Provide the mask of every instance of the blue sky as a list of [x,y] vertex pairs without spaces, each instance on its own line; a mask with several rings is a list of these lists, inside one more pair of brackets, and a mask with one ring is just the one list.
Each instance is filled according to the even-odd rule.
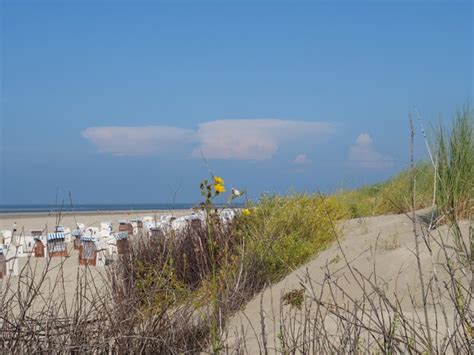
[[[408,115],[416,105],[426,124],[449,120],[455,110],[473,101],[473,6],[471,1],[354,1],[350,2],[258,1],[131,2],[91,1],[2,1],[1,5],[1,117],[0,204],[54,202],[57,188],[61,193],[71,192],[76,203],[170,202],[176,189],[178,202],[194,202],[199,199],[198,182],[207,176],[207,168],[200,157],[203,152],[214,172],[224,177],[228,186],[246,188],[252,198],[263,192],[333,190],[381,180],[408,166]],[[424,143],[418,134],[416,145],[417,157],[424,158]]]

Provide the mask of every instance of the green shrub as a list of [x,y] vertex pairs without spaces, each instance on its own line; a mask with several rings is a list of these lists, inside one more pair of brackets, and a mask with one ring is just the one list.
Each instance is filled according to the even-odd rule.
[[255,271],[260,273],[262,279],[267,279],[271,281],[277,280],[284,276],[293,268],[302,264],[328,245],[334,239],[333,223],[343,217],[342,209],[333,197],[322,198],[314,195],[296,194],[284,196],[264,196],[252,210],[252,215],[246,218],[246,223],[242,224],[240,232],[246,240],[247,248],[247,258],[251,259],[257,266]]

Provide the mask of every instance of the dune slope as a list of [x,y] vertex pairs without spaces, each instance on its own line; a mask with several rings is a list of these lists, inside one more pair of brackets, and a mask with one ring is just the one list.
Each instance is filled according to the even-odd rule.
[[[333,307],[352,305],[364,296],[360,284],[359,272],[384,290],[384,294],[393,302],[397,299],[405,317],[416,319],[420,318],[424,323],[420,281],[415,253],[416,249],[413,224],[407,215],[388,215],[350,220],[341,224],[341,233],[338,241],[305,265],[295,270],[281,281],[269,287],[250,301],[243,309],[233,316],[228,324],[226,346],[230,349],[239,349],[246,353],[257,353],[265,347],[274,351],[282,349],[284,343],[288,351],[288,343],[294,341],[294,348],[302,349],[297,340],[306,341],[303,333],[307,332],[308,322],[304,322],[305,316],[314,317],[310,305],[314,311],[316,298],[326,302],[326,306]],[[434,275],[433,271],[440,282],[448,277],[445,271],[446,256],[437,243],[442,240],[446,243],[448,252],[453,246],[453,239],[446,226],[441,226],[426,236],[431,252],[424,241],[421,231],[424,227],[421,219],[417,218],[417,230],[420,250],[419,255],[425,280]],[[341,332],[333,318],[329,315],[325,319],[325,337],[332,338],[337,344]],[[442,303],[448,314],[454,313],[446,291],[440,290],[438,306]],[[287,304],[292,292],[297,295],[302,295],[305,303],[301,308]],[[334,294],[320,284],[329,277],[341,288],[333,287]],[[465,244],[469,245],[468,241],[469,223],[463,221],[460,225]],[[436,315],[436,311],[432,306],[433,300],[429,298],[427,307],[428,317],[432,322]],[[438,335],[445,334],[446,324],[439,323],[438,328]],[[382,309],[380,313],[389,318],[392,314],[390,310]],[[347,265],[346,260],[351,264],[352,270]],[[292,333],[290,342],[288,333]],[[449,318],[448,325],[453,321]]]

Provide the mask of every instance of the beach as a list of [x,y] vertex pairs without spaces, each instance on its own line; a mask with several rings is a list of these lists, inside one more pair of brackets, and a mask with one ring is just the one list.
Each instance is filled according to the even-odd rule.
[[120,220],[139,218],[146,216],[151,216],[157,219],[165,215],[172,215],[178,217],[192,213],[192,209],[183,209],[179,210],[145,210],[123,211],[97,211],[77,212],[49,213],[45,212],[29,213],[4,213],[0,214],[0,230],[12,230],[16,222],[17,233],[25,235],[29,235],[31,229],[39,229],[44,231],[44,233],[53,232],[56,225],[62,225],[72,230],[76,229],[76,223],[82,223],[88,227],[99,227],[101,222],[112,222],[114,231],[118,231],[118,224]]
[[[26,279],[33,278],[36,284],[41,284],[40,292],[45,295],[49,295],[68,304],[73,301],[79,280],[94,280],[87,288],[93,294],[101,291],[104,281],[105,269],[100,267],[93,267],[87,268],[79,265],[79,252],[73,248],[73,243],[66,243],[68,257],[56,257],[52,258],[20,257],[18,267],[22,274],[27,275]],[[44,212],[26,213],[0,213],[0,230],[12,230],[15,222],[17,230],[16,235],[30,235],[30,229],[42,229],[45,236],[48,232],[53,232],[56,225],[62,225],[72,230],[76,229],[76,223],[82,223],[88,227],[99,227],[101,222],[112,222],[114,231],[118,231],[119,221],[147,216],[151,216],[159,220],[160,216],[171,215],[178,217],[190,214],[192,209],[184,209],[180,210],[164,210],[104,211],[64,212],[60,214]],[[6,290],[11,294],[17,292],[20,280],[19,276],[13,276],[8,280],[0,284]],[[37,300],[32,306],[36,311],[45,306],[45,301]],[[60,279],[60,285],[64,283],[64,287],[54,287]]]

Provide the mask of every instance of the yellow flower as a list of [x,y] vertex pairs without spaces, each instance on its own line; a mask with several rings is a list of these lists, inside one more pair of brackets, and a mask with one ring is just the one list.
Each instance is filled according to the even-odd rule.
[[214,183],[216,185],[224,185],[224,181],[222,177],[216,176],[213,177]]
[[224,185],[217,183],[215,185],[214,183],[214,188],[217,193],[221,193],[225,192],[225,188]]
[[251,214],[251,211],[248,209],[244,208],[243,210],[242,208],[242,214],[245,216],[247,216]]

